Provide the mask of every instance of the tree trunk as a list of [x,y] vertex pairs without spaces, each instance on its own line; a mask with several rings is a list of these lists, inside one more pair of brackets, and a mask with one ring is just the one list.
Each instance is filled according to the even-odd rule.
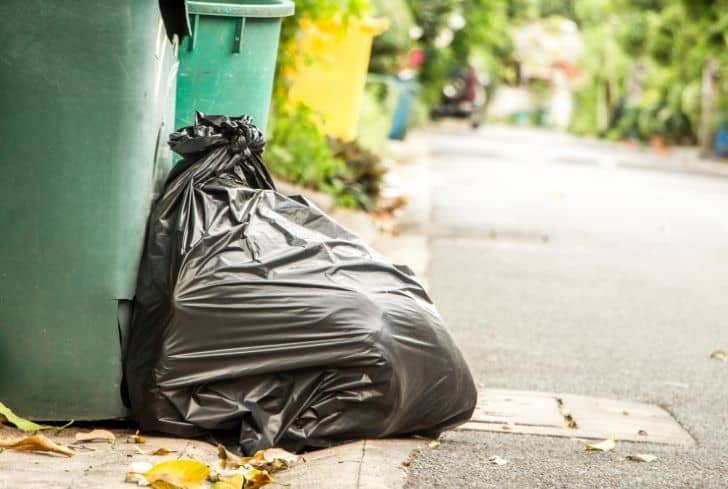
[[719,73],[718,61],[714,58],[709,58],[705,64],[702,75],[701,94],[701,111],[698,136],[700,152],[700,157],[710,157],[713,147],[713,118],[716,93],[716,86]]

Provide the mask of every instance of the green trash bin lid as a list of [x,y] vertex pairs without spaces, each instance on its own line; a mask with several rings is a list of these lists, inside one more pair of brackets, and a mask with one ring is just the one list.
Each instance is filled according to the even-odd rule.
[[256,1],[236,0],[217,0],[213,1],[199,0],[187,0],[187,9],[189,14],[213,15],[235,17],[260,18],[274,18],[290,16],[294,14],[295,8],[293,1],[289,0],[260,0]]

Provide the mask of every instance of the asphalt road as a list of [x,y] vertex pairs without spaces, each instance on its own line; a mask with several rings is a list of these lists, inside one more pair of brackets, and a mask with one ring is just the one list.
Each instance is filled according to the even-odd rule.
[[[446,433],[440,447],[415,452],[407,488],[541,488],[562,487],[637,488],[728,487],[728,363],[708,358],[713,349],[728,349],[728,177],[679,168],[664,158],[534,130],[486,128],[476,133],[466,130],[434,131],[426,136],[434,149],[430,165],[431,209],[427,230],[431,258],[428,277],[432,295],[467,357],[477,381],[491,387],[573,393],[654,403],[665,407],[699,442],[695,449],[622,442],[610,453],[586,453],[580,441],[562,438],[469,432]],[[625,455],[636,452],[656,454],[660,460],[648,465],[623,460]],[[509,460],[503,467],[486,463],[493,454]]]

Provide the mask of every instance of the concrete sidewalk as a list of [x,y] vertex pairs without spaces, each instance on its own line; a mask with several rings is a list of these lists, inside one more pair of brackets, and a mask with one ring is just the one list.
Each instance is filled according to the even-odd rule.
[[[103,441],[74,443],[76,434],[88,429],[68,428],[57,434],[45,431],[45,436],[57,443],[71,447],[76,452],[73,457],[35,452],[18,452],[8,449],[0,452],[0,489],[129,489],[138,486],[123,481],[132,462],[147,462],[152,464],[175,459],[194,459],[214,467],[218,458],[216,446],[202,441],[145,435],[146,444],[129,444],[126,439],[135,432],[129,429],[112,429],[116,439],[114,443]],[[427,441],[414,439],[392,440],[366,440],[342,445],[301,455],[299,461],[290,469],[274,474],[275,480],[281,485],[287,485],[293,489],[399,489],[405,482],[409,455],[412,450],[426,446]],[[0,437],[4,439],[23,435],[13,428],[2,428]],[[162,447],[172,453],[163,456],[144,455]]]

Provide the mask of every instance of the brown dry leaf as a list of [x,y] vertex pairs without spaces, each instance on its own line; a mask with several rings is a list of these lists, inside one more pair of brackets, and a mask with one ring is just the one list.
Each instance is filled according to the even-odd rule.
[[648,435],[647,431],[646,431],[642,429],[641,428],[638,432],[638,435],[642,436],[646,436]]
[[244,486],[245,480],[242,474],[238,474],[228,478],[221,479],[213,484],[211,489],[242,489]]
[[223,469],[236,469],[242,466],[247,465],[259,469],[266,470],[272,473],[289,468],[289,466],[298,461],[299,457],[296,455],[279,448],[273,448],[257,451],[253,457],[240,457],[230,452],[222,445],[218,445],[218,456],[220,460],[220,464]]
[[76,453],[68,447],[56,443],[40,434],[18,438],[0,440],[0,447],[24,452],[33,451],[57,453],[69,457],[73,456]]
[[298,456],[294,454],[283,449],[277,448],[269,448],[256,453],[256,459],[261,459],[267,462],[281,461],[286,462],[289,466],[297,462],[299,458]]
[[224,445],[218,444],[218,456],[220,464],[223,469],[235,469],[240,467],[246,464],[250,457],[240,457],[227,450]]
[[710,358],[726,362],[728,362],[728,352],[719,349],[714,351],[710,354]]
[[75,436],[75,443],[84,442],[94,442],[99,441],[111,443],[114,443],[116,439],[115,435],[111,432],[106,430],[96,429],[86,433],[77,433]]
[[139,430],[138,429],[134,435],[129,435],[127,438],[126,442],[132,444],[145,444],[147,439],[143,436],[139,434]]
[[629,460],[640,462],[647,462],[647,463],[655,461],[659,458],[658,457],[654,455],[650,454],[641,454],[637,453],[639,454],[632,454],[625,457]]
[[163,447],[158,448],[155,450],[151,450],[145,451],[138,447],[139,446],[134,446],[135,452],[141,455],[152,456],[164,456],[176,452],[173,450],[169,450]]
[[611,450],[615,448],[616,444],[614,438],[609,438],[605,440],[598,443],[590,444],[586,444],[584,448],[588,451],[597,451],[606,452]]
[[274,482],[274,480],[269,473],[265,470],[261,470],[253,468],[245,472],[244,477],[244,482],[243,489],[257,489],[262,487],[270,483]]
[[195,489],[201,487],[204,483],[210,471],[207,465],[196,460],[190,459],[180,459],[161,462],[155,465],[148,471],[143,474],[146,480],[156,489]]

